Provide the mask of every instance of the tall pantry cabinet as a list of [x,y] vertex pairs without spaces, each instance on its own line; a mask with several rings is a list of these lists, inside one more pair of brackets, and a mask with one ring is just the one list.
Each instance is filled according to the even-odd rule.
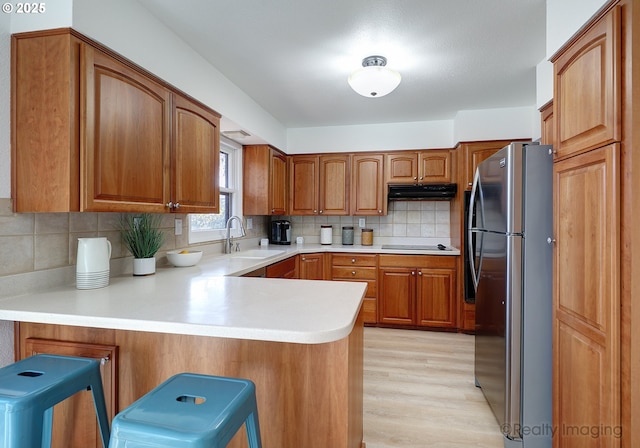
[[640,387],[636,378],[640,372],[640,332],[637,328],[639,320],[640,272],[632,257],[640,258],[640,239],[637,226],[633,221],[633,210],[640,206],[640,161],[632,156],[640,141],[634,134],[640,131],[640,118],[632,107],[632,99],[640,100],[640,70],[632,64],[640,59],[640,8],[631,1],[610,1],[551,59],[554,65],[554,91],[553,110],[543,115],[543,130],[552,123],[553,129],[545,138],[554,140],[554,239],[553,358],[553,448],[640,447]]

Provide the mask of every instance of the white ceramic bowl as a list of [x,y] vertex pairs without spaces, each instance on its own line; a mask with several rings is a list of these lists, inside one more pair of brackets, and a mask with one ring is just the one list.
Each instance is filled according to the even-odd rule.
[[173,265],[177,267],[184,267],[193,266],[198,263],[202,256],[203,251],[195,250],[189,250],[188,253],[181,253],[180,254],[181,250],[176,250],[172,251],[168,251],[166,255],[169,262]]

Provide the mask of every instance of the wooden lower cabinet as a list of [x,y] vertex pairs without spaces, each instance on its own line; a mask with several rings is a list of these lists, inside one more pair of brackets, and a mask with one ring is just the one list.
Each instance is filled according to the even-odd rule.
[[299,260],[299,279],[316,280],[325,280],[331,277],[327,277],[328,270],[325,266],[325,254],[321,253],[314,253],[310,254],[301,254]]
[[[101,344],[80,341],[92,340],[91,338],[85,339],[83,335],[77,338],[68,332],[59,330],[53,331],[47,326],[36,324],[20,324],[18,335],[30,335],[21,340],[16,358],[21,359],[37,354],[52,354],[68,356],[76,356],[101,360],[101,373],[108,417],[111,422],[118,410],[118,347],[109,343]],[[82,391],[54,406],[54,426],[51,448],[90,447],[102,448],[99,427],[97,423],[92,395],[90,391]]]
[[377,321],[377,291],[378,255],[374,254],[340,253],[334,253],[332,256],[332,280],[341,281],[358,281],[367,283],[367,291],[362,305],[365,324],[375,324]]
[[[255,384],[263,447],[348,448],[363,448],[363,325],[361,312],[351,333],[344,338],[330,343],[314,344],[286,343],[186,335],[24,323],[17,324],[16,343],[21,357],[26,357],[30,339],[36,350],[103,358],[105,352],[87,352],[86,347],[114,344],[117,348],[117,356],[111,359],[119,362],[118,369],[110,361],[103,366],[103,378],[112,382],[111,401],[107,398],[110,413],[123,409],[173,375],[186,372],[251,379]],[[83,407],[81,412],[68,413],[80,419],[69,423],[58,420],[58,409],[55,410],[54,431],[61,442],[53,446],[63,448],[84,448],[102,445],[94,443],[95,415],[93,409]],[[230,442],[228,448],[247,448],[246,432],[241,429]],[[87,434],[87,440],[78,440],[79,434]]]
[[378,323],[383,324],[406,326],[449,328],[456,328],[456,309],[457,257],[436,256],[388,255],[379,255],[378,296]]
[[273,264],[266,267],[266,278],[282,278],[293,279],[298,278],[298,256],[294,256]]

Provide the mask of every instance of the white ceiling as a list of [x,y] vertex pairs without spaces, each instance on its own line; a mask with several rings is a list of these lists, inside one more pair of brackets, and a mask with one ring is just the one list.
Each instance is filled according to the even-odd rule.
[[[536,105],[535,67],[545,56],[545,0],[170,0],[137,0],[141,4],[287,128],[442,120],[452,119],[457,111]],[[352,91],[347,83],[348,74],[360,67],[363,58],[374,54],[386,56],[389,67],[401,72],[402,82],[394,92],[382,98],[364,98]]]

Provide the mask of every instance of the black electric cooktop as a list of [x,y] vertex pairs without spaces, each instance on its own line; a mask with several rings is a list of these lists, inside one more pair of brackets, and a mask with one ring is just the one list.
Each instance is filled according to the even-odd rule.
[[380,249],[399,250],[418,250],[416,251],[437,250],[449,251],[453,250],[449,247],[439,244],[437,245],[382,245]]

